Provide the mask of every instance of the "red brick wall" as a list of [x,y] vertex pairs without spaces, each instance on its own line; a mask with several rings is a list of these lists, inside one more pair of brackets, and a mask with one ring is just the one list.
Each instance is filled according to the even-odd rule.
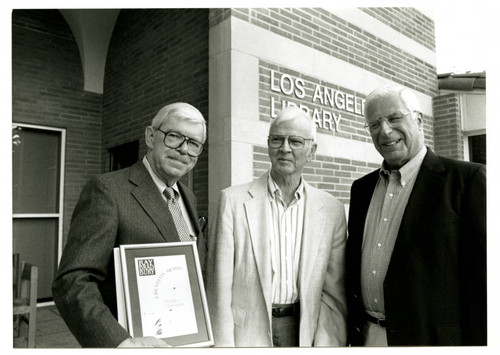
[[[103,132],[103,150],[102,163],[103,169],[107,169],[110,161],[106,149],[135,140],[140,140],[140,160],[147,150],[144,140],[144,130],[159,109],[169,103],[180,101],[187,102],[197,107],[208,121],[208,38],[209,14],[207,9],[149,9],[147,10],[121,10],[116,23],[108,52],[104,85]],[[208,148],[205,144],[205,151],[200,157],[193,173],[193,183],[200,213],[207,215],[208,203]]]
[[101,118],[101,95],[83,92],[83,77],[81,60],[76,43],[68,26],[61,14],[56,10],[14,10],[12,16],[12,119],[15,122],[57,127],[66,129],[66,153],[64,199],[64,236],[66,236],[72,212],[83,186],[90,177],[100,172]]
[[433,100],[434,121],[435,139],[435,149],[436,153],[447,157],[462,160],[464,159],[464,148],[462,138],[462,134],[460,110],[460,99],[459,95],[452,93],[436,96]]

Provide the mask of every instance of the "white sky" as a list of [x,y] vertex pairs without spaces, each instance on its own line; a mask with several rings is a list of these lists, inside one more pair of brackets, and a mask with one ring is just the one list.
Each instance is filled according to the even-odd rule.
[[486,71],[488,43],[489,38],[487,28],[487,21],[488,9],[484,7],[459,6],[441,6],[435,9],[436,60],[437,73],[440,74],[449,72],[464,73],[468,71],[475,72]]

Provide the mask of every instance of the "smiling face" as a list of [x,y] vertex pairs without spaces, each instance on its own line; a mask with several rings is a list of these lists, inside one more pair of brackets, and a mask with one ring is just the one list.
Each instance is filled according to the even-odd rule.
[[[153,171],[169,186],[171,186],[192,169],[196,163],[198,158],[187,155],[187,142],[185,142],[179,147],[175,149],[169,148],[164,144],[165,134],[149,126],[145,133],[146,143],[149,149],[147,154],[147,158]],[[158,128],[165,132],[173,131],[202,143],[204,140],[204,127],[202,123],[181,119],[173,115],[164,120]]]
[[[306,163],[312,159],[316,150],[316,144],[311,140],[306,140],[303,149],[291,149],[288,140],[285,139],[281,147],[277,148],[268,147],[269,156],[272,164],[271,173],[274,178],[283,178],[287,179],[292,178],[299,178]],[[297,117],[285,120],[272,125],[269,132],[269,136],[298,136],[309,139],[313,139],[310,124],[303,115],[298,115]]]
[[[383,156],[387,166],[391,169],[399,169],[415,156],[420,150],[424,144],[423,125],[422,115],[418,112],[414,112],[411,114],[407,115],[391,127],[385,119],[381,121],[380,131],[370,133],[372,137],[376,150]],[[401,116],[415,109],[404,101],[396,91],[391,94],[375,98],[368,103],[366,109],[366,118],[368,123],[374,120],[395,115]]]

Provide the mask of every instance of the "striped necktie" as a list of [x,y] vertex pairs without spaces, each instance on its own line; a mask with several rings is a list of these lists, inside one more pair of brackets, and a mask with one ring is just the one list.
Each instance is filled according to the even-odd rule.
[[181,241],[190,241],[192,240],[190,236],[189,229],[186,222],[183,217],[181,210],[173,189],[167,186],[164,192],[165,197],[166,195],[167,201],[167,205],[170,212],[172,216],[178,234]]

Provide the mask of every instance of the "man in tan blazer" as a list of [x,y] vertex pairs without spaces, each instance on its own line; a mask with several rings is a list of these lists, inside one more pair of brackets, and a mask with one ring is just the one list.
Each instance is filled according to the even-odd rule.
[[268,142],[269,154],[272,165],[270,172],[250,183],[225,189],[221,193],[217,214],[210,228],[207,273],[208,280],[207,289],[210,313],[216,346],[260,347],[283,346],[344,346],[346,342],[346,306],[344,284],[344,250],[346,239],[346,223],[343,205],[328,193],[312,187],[302,178],[302,169],[313,157],[316,150],[316,128],[309,115],[297,108],[290,107],[282,111],[270,127]]

